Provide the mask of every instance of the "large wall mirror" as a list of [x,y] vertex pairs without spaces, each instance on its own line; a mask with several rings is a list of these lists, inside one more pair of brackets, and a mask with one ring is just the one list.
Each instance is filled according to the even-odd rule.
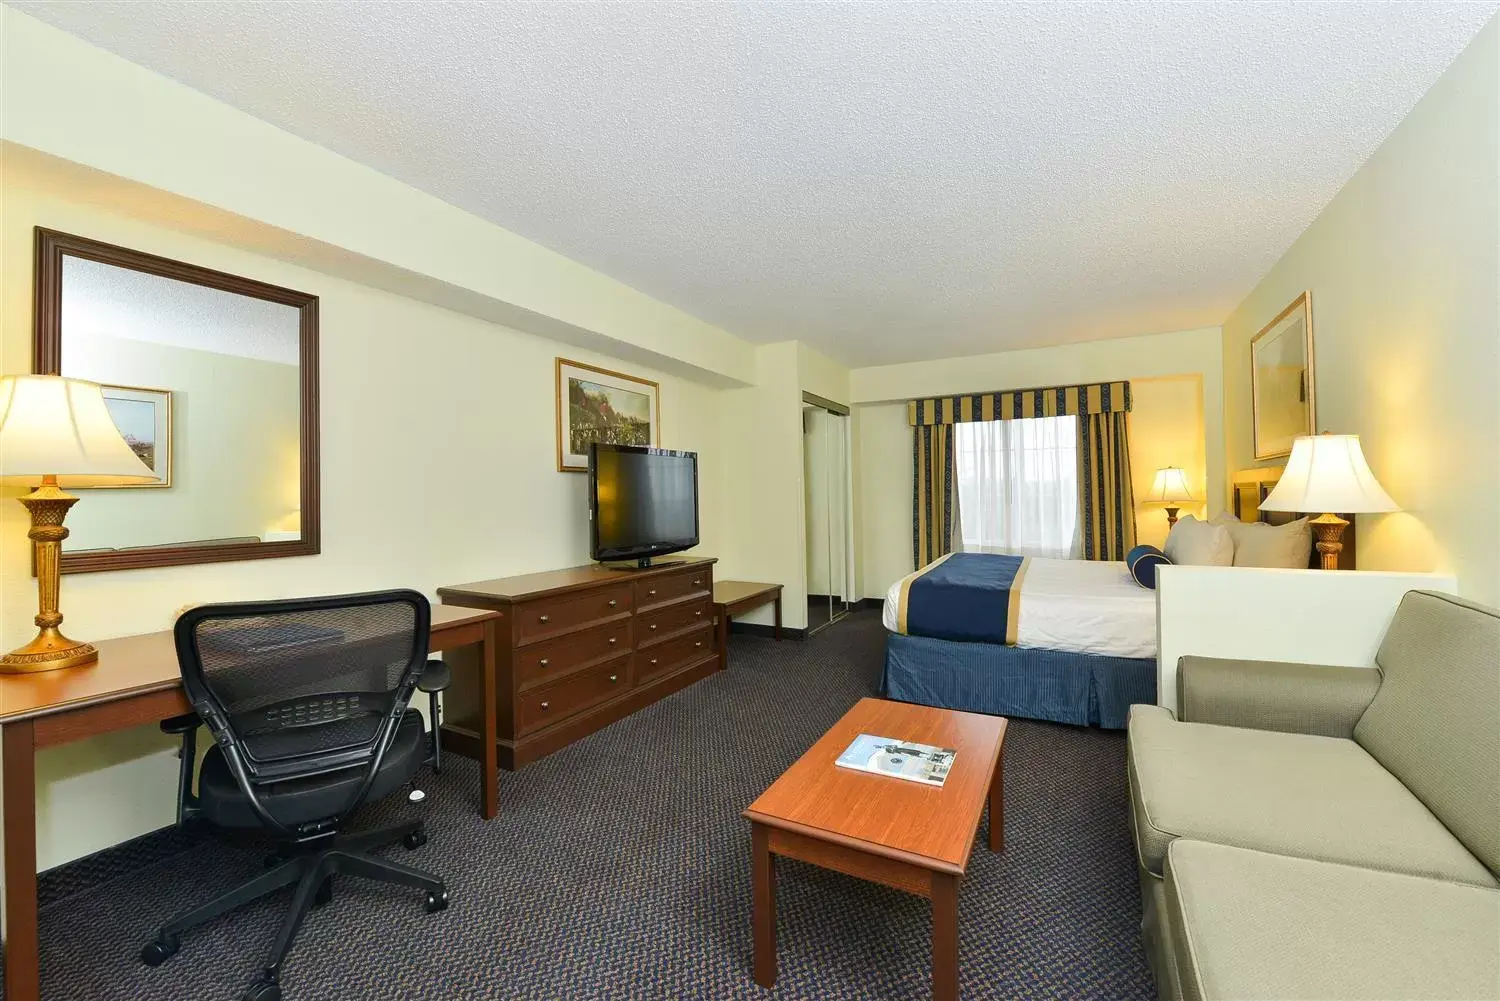
[[318,452],[318,302],[315,296],[38,227],[36,234],[36,298],[34,371],[100,382],[116,425],[158,479],[144,486],[85,489],[69,517],[62,572],[83,572],[307,555],[319,553]]
[[1296,436],[1315,434],[1316,412],[1312,323],[1309,292],[1303,292],[1251,340],[1252,407],[1254,456],[1258,460],[1289,455]]

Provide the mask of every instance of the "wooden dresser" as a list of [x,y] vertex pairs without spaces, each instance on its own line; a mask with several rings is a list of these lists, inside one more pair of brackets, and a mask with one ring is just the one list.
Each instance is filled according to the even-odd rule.
[[[643,569],[620,570],[594,565],[439,588],[441,603],[499,612],[496,676],[497,751],[501,767],[514,769],[554,751],[722,668],[714,636],[713,559],[690,559]],[[475,672],[459,669],[444,699],[443,745],[468,756],[479,756],[480,706]],[[447,656],[459,663],[472,652],[456,651]]]

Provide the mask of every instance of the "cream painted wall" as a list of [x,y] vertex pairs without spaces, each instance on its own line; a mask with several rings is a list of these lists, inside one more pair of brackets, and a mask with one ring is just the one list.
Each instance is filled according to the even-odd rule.
[[1359,434],[1370,467],[1404,513],[1358,517],[1358,560],[1360,569],[1456,573],[1460,594],[1490,604],[1500,604],[1500,181],[1500,25],[1492,20],[1224,323],[1226,446],[1230,470],[1253,465],[1248,343],[1258,330],[1304,289],[1311,292],[1318,430]]
[[64,348],[63,374],[113,384],[167,389],[173,392],[173,482],[166,488],[88,490],[69,516],[66,549],[117,548],[247,536],[263,537],[269,527],[300,507],[300,375],[293,365],[106,336],[90,336],[78,349]]
[[[174,610],[187,603],[406,586],[430,592],[442,584],[580,563],[587,560],[585,477],[555,472],[553,358],[564,350],[552,342],[487,322],[64,199],[8,168],[0,190],[1,344],[7,371],[24,371],[30,363],[32,226],[41,224],[320,295],[323,554],[316,557],[64,577],[62,602],[70,633],[94,639],[169,627]],[[175,772],[170,746],[150,727],[39,753],[39,862],[51,866],[171,822]],[[703,553],[722,554],[728,547],[724,490],[728,458],[721,436],[724,391],[673,375],[569,348],[567,355],[638,373],[661,382],[663,445],[702,452]],[[0,640],[11,647],[29,638],[35,602],[18,488],[6,488],[0,502]],[[767,538],[788,541],[801,517],[774,511],[758,526]],[[797,430],[795,375],[785,385],[792,431]]]
[[[1135,412],[1131,417],[1133,472],[1139,494],[1150,486],[1144,463],[1184,465],[1199,482],[1219,483],[1226,475],[1222,444],[1221,332],[1217,327],[1054,347],[852,370],[850,382],[857,413],[857,494],[861,515],[860,551],[864,597],[882,598],[890,584],[912,570],[912,436],[906,421],[905,400],[919,397],[1123,379],[1132,380]],[[1166,520],[1160,509],[1138,505],[1137,519],[1146,541],[1155,535],[1155,519]],[[1211,515],[1224,507],[1224,499],[1214,491],[1207,494],[1202,512]]]
[[[796,342],[784,342],[758,347],[756,385],[720,392],[717,403],[726,480],[723,492],[724,520],[734,529],[725,536],[723,551],[736,579],[783,584],[784,625],[799,629],[806,626],[806,561],[801,399]],[[745,615],[745,622],[770,623],[772,612],[767,607]]]
[[1129,418],[1132,480],[1136,499],[1137,542],[1163,547],[1168,530],[1167,517],[1163,508],[1146,500],[1158,469],[1167,466],[1179,466],[1183,468],[1197,503],[1181,505],[1179,516],[1191,514],[1201,518],[1206,516],[1206,435],[1203,416],[1203,377],[1195,373],[1190,375],[1131,378],[1133,409]]

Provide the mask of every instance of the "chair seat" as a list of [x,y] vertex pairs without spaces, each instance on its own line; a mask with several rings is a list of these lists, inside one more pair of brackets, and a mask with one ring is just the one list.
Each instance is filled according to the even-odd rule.
[[1166,854],[1167,918],[1185,996],[1203,1001],[1363,1001],[1407,999],[1500,999],[1500,889],[1478,887],[1180,839],[1172,843]]
[[[292,826],[328,818],[344,811],[365,774],[363,768],[352,768],[320,776],[265,785],[256,789],[262,800],[282,822]],[[220,749],[216,745],[205,755],[199,778],[199,805],[204,816],[219,827],[257,829],[264,826],[231,773]],[[387,795],[414,776],[426,758],[426,741],[422,718],[416,711],[408,710],[403,717],[396,736],[386,755],[365,799],[371,803]]]
[[1142,865],[1160,876],[1167,848],[1177,838],[1194,838],[1216,843],[1493,887],[1497,880],[1404,785],[1354,741],[1329,737],[1180,722],[1159,706],[1132,706],[1128,740],[1133,817]]

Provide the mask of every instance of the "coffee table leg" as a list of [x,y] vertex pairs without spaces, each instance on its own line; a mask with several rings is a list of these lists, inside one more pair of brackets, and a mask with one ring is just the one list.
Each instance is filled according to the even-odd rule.
[[775,869],[774,858],[769,849],[769,833],[767,827],[752,822],[754,961],[754,980],[760,986],[769,988],[774,986],[777,976],[777,964],[775,934],[776,911],[775,900]]
[[958,901],[959,877],[947,874],[933,873],[931,877],[933,927],[932,950],[932,1001],[958,1001]]
[[1004,763],[1002,743],[1001,754],[997,759],[989,792],[989,851],[1000,852],[1004,850],[1004,803],[1003,782]]

